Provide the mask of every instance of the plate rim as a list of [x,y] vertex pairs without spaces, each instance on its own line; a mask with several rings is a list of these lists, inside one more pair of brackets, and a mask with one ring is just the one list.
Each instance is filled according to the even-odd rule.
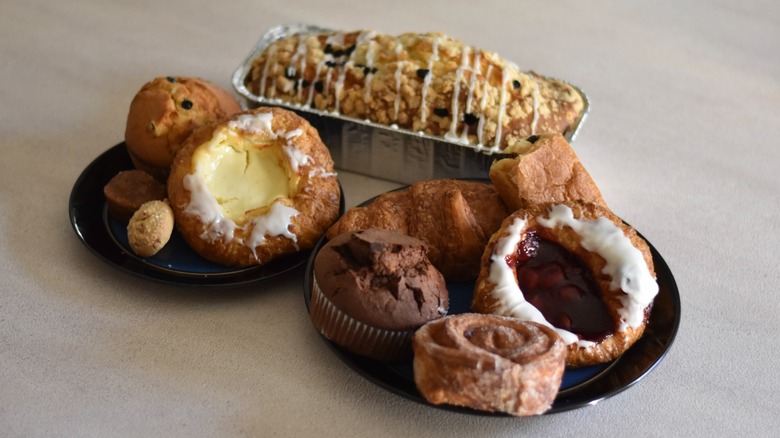
[[[630,355],[631,351],[638,352],[635,348],[647,334],[650,323],[654,321],[652,312],[644,335],[628,350],[605,369],[589,380],[562,391],[558,394],[550,409],[542,415],[550,415],[593,405],[619,394],[638,383],[658,366],[666,356],[675,340],[681,321],[681,301],[678,287],[670,268],[657,249],[636,229],[637,234],[647,243],[651,253],[657,280],[662,278],[666,287],[661,289],[667,292],[673,314],[664,344],[646,367],[617,386],[606,383],[611,374],[622,368],[636,354]],[[508,417],[512,415],[503,413],[477,410],[472,408],[445,404],[435,405],[424,399],[413,383],[398,375],[392,380],[405,388],[399,388],[381,378],[374,370],[366,367],[385,368],[383,375],[394,373],[390,366],[381,362],[354,354],[333,343],[318,331],[319,336],[341,361],[364,378],[392,393],[417,403],[438,409],[480,416]],[[305,305],[309,315],[313,275],[313,265],[317,254],[327,240],[327,236],[323,235],[312,249],[304,274],[303,291]],[[374,202],[381,194],[356,205],[364,206]],[[484,182],[490,184],[490,180],[475,178],[466,178],[465,180]],[[404,190],[407,185],[390,191]],[[596,388],[596,393],[589,393],[588,388],[592,391]]]
[[[172,270],[158,267],[130,253],[121,245],[108,227],[105,216],[106,203],[102,188],[118,171],[134,169],[124,140],[104,151],[91,161],[82,171],[71,189],[68,206],[71,227],[78,238],[88,249],[100,259],[121,271],[145,279],[168,284],[205,287],[220,286],[237,286],[266,281],[282,275],[305,265],[311,254],[312,249],[273,260],[268,264],[248,268],[244,267],[236,268],[235,272],[198,273]],[[345,205],[343,189],[339,181],[340,196],[339,215],[343,214]],[[101,184],[92,184],[96,179]]]

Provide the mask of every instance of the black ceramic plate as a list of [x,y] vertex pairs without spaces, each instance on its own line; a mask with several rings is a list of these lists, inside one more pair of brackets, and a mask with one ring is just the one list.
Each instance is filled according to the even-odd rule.
[[[149,279],[169,283],[206,286],[213,285],[223,286],[244,284],[270,279],[305,264],[312,251],[305,251],[277,259],[261,266],[243,268],[227,267],[205,260],[193,251],[175,229],[168,244],[155,256],[147,258],[138,257],[130,250],[125,226],[109,216],[103,190],[106,183],[120,171],[134,168],[123,142],[100,155],[84,170],[74,185],[69,202],[70,220],[76,234],[96,255],[112,265],[126,272]],[[341,193],[340,213],[344,212],[344,197]]]
[[[594,404],[619,393],[636,383],[653,369],[663,358],[673,342],[679,326],[681,307],[679,293],[673,276],[667,264],[655,248],[648,242],[653,258],[659,289],[644,335],[627,351],[619,358],[607,364],[580,368],[567,368],[558,394],[548,414],[561,412]],[[322,337],[340,359],[357,372],[376,384],[392,392],[417,402],[447,410],[480,415],[502,415],[449,405],[430,405],[417,390],[413,378],[412,360],[390,363],[377,361],[350,353]],[[450,298],[449,314],[463,313],[468,311],[474,285],[473,281],[462,283],[448,283]],[[306,268],[304,283],[304,297],[308,312],[310,304],[314,257],[327,240],[323,237],[314,248]],[[373,203],[374,198],[360,205]]]

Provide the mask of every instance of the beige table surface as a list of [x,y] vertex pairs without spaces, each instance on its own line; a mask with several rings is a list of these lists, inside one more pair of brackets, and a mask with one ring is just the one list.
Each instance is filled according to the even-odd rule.
[[[772,436],[780,427],[779,320],[780,213],[780,4],[772,1],[657,2],[393,1],[380,8],[366,1],[189,1],[3,0],[0,9],[0,436]],[[78,240],[68,220],[68,198],[79,173],[100,153],[122,141],[128,103],[143,83],[158,75],[200,76],[229,88],[231,73],[267,28],[291,22],[308,22],[340,29],[371,28],[390,33],[436,30],[497,52],[525,67],[572,81],[587,91],[593,109],[574,146],[613,209],[642,232],[659,250],[673,270],[682,298],[682,320],[675,344],[657,368],[629,390],[590,407],[537,418],[493,418],[449,412],[408,401],[377,386],[352,371],[331,352],[309,323],[302,296],[302,268],[267,283],[228,289],[201,289],[157,283],[131,276],[102,261]],[[397,185],[343,172],[341,178],[349,207]]]

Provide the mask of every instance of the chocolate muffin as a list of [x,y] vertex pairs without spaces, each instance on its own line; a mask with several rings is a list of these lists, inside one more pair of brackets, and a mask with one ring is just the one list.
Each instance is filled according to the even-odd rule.
[[450,304],[444,277],[430,262],[426,255],[426,246],[422,241],[393,231],[373,228],[367,230],[344,233],[335,237],[320,250],[314,261],[314,276],[310,314],[313,324],[326,338],[352,352],[379,360],[398,360],[411,356],[411,338],[416,330],[427,322],[445,315]]

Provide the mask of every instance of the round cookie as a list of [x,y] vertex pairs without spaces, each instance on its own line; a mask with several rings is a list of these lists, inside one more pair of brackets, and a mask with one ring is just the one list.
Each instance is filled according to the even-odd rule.
[[221,88],[207,81],[198,78],[178,77],[157,77],[144,85],[133,98],[129,110],[125,133],[125,141],[130,155],[136,168],[146,171],[162,181],[166,179],[173,158],[185,139],[197,128],[211,122],[215,122],[240,111],[240,106],[230,94]]
[[131,248],[136,254],[142,257],[151,257],[161,250],[167,243],[170,239],[174,225],[174,216],[168,202],[155,200],[144,203],[133,215],[129,221],[127,228],[128,241]]

